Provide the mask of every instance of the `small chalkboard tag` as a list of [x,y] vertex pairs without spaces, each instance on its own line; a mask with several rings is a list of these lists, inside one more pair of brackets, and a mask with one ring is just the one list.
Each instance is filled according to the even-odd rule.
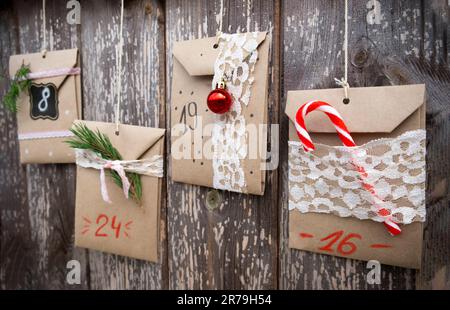
[[31,106],[30,113],[30,117],[33,119],[48,119],[55,120],[59,117],[58,108],[58,97],[57,88],[54,84],[50,83],[44,84],[36,84],[32,83],[30,87],[30,102]]

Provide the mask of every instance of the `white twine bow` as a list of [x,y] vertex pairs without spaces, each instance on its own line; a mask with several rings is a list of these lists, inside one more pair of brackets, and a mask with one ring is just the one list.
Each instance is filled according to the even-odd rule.
[[161,155],[156,155],[150,158],[139,160],[107,160],[102,158],[94,152],[90,150],[79,149],[75,149],[76,159],[76,164],[84,168],[92,168],[100,170],[100,176],[101,192],[103,200],[108,203],[112,203],[107,190],[105,176],[105,169],[110,169],[116,171],[121,178],[124,195],[128,199],[129,195],[130,183],[126,175],[126,172],[130,172],[148,176],[159,177],[163,177],[163,159]]
[[100,170],[101,189],[102,197],[105,202],[112,203],[112,201],[110,200],[106,185],[105,178],[105,171],[104,173],[105,168],[113,170],[117,172],[120,177],[122,182],[122,186],[124,194],[128,200],[129,196],[130,183],[127,177],[123,166],[122,166],[120,161],[114,160],[116,161],[106,161],[106,162]]
[[337,85],[342,87],[344,88],[344,92],[345,96],[344,98],[348,98],[348,90],[350,87],[350,86],[346,78],[344,77],[340,79],[334,78],[334,79]]

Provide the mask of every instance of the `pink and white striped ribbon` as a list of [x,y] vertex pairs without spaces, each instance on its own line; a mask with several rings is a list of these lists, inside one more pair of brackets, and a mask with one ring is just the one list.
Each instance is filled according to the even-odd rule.
[[50,138],[60,138],[71,137],[75,135],[70,131],[68,130],[63,130],[61,131],[51,131],[35,132],[19,133],[18,136],[18,140],[22,141],[25,140],[47,139]]
[[108,203],[112,203],[112,201],[110,200],[106,185],[105,174],[104,168],[105,169],[110,169],[116,171],[120,177],[121,178],[124,196],[128,199],[129,195],[130,183],[126,175],[124,168],[121,164],[121,161],[106,161],[106,162],[100,170],[101,193],[102,195],[103,200]]
[[41,71],[36,72],[32,72],[27,75],[26,79],[30,79],[31,80],[35,79],[48,78],[60,76],[72,75],[76,75],[80,74],[81,70],[79,67],[66,67],[64,68],[60,68]]
[[128,199],[131,184],[126,174],[128,172],[148,176],[161,178],[163,175],[163,158],[159,155],[155,155],[149,158],[137,160],[108,160],[104,159],[92,150],[80,149],[75,149],[76,161],[77,165],[84,168],[91,168],[100,170],[100,180],[101,194],[104,201],[108,203],[111,203],[106,184],[105,169],[110,169],[116,171],[119,176],[120,176],[122,184],[124,196]]
[[[306,152],[309,152],[315,149],[314,145],[306,129],[305,122],[305,118],[307,114],[315,110],[324,112],[332,122],[343,145],[351,148],[356,146],[356,145],[347,128],[341,116],[337,110],[327,103],[322,101],[309,101],[300,107],[296,113],[295,124],[296,130]],[[382,207],[384,201],[376,192],[372,184],[368,184],[364,181],[367,177],[367,173],[364,168],[360,166],[353,160],[352,164],[359,173],[363,182],[364,189],[371,193],[374,199],[375,206],[379,216],[385,218],[384,222],[383,222],[388,231],[393,235],[398,235],[401,231],[399,225],[392,220],[391,214],[390,210]]]

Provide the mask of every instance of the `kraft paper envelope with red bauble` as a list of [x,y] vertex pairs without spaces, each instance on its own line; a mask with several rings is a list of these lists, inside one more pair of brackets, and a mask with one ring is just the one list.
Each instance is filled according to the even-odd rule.
[[[289,142],[289,247],[297,249],[363,260],[377,260],[385,264],[420,269],[422,252],[423,224],[426,215],[425,200],[425,147],[426,143],[425,124],[425,85],[349,88],[349,104],[343,102],[344,90],[338,89],[288,91],[286,113],[290,119]],[[330,104],[343,120],[357,147],[345,147],[336,133],[336,128],[325,113],[317,111],[304,115],[307,109],[299,110],[303,104],[318,100]],[[315,150],[307,151],[298,136],[306,137],[299,120],[303,119],[306,130],[315,146]],[[385,225],[390,220],[402,230],[398,235],[392,236]]]
[[[250,32],[239,34],[221,34],[220,36],[174,43],[173,52],[173,69],[171,115],[171,148],[172,172],[171,176],[174,181],[237,192],[263,195],[265,186],[265,167],[267,136],[267,115],[268,105],[269,49],[272,39],[264,32]],[[219,88],[225,78],[226,90],[232,97],[231,109],[221,114],[213,113],[214,107],[207,104],[207,98],[211,91]],[[251,135],[247,132],[247,128],[252,128],[255,134]]]
[[10,56],[9,71],[12,79],[22,65],[29,66],[30,72],[29,76],[32,83],[30,89],[21,93],[17,101],[18,109],[17,116],[20,153],[20,161],[25,164],[30,163],[75,163],[75,155],[73,150],[63,141],[72,135],[69,130],[73,122],[78,119],[82,119],[80,68],[80,62],[78,49],[65,50]]

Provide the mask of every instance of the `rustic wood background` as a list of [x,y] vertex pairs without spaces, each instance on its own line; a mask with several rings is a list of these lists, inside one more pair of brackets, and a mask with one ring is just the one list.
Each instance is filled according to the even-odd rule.
[[[278,170],[269,172],[265,196],[260,197],[214,191],[196,186],[173,183],[168,177],[165,183],[161,219],[161,264],[154,264],[73,247],[75,165],[19,165],[16,118],[0,106],[0,288],[5,289],[184,289],[399,289],[450,288],[450,215],[449,192],[450,156],[450,72],[449,3],[445,0],[350,0],[350,84],[354,86],[391,85],[426,82],[428,94],[427,119],[428,220],[424,234],[423,270],[419,271],[387,266],[382,266],[382,285],[368,285],[365,279],[367,271],[365,262],[309,253],[287,248],[287,152],[288,120],[283,111],[287,90],[336,87],[332,78],[343,76],[343,1],[315,0],[224,0],[224,30],[230,32],[264,30],[271,32],[274,38],[271,58],[270,123],[280,124],[280,165]],[[121,112],[121,119],[129,124],[164,127],[169,123],[172,46],[174,41],[216,35],[221,0],[126,0],[124,23],[126,65],[123,92],[124,100],[129,103]],[[88,120],[113,121],[113,98],[110,92],[115,60],[120,2],[103,0],[81,1],[81,25],[68,25],[66,0],[47,0],[47,31],[50,49],[79,48],[81,52],[84,118]],[[7,76],[9,55],[41,51],[41,1],[1,1],[0,8],[0,75]],[[66,281],[66,263],[73,259],[80,260],[82,268],[82,285],[68,285]],[[0,96],[10,86],[7,78],[0,81]]]

